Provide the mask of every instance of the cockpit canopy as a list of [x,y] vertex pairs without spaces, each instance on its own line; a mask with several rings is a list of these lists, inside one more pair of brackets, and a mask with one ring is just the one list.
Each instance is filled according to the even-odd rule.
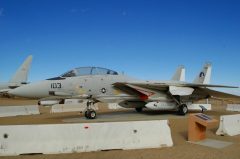
[[61,75],[60,77],[73,77],[77,76],[92,75],[117,75],[119,74],[115,71],[109,69],[97,67],[78,67],[80,68],[76,68]]

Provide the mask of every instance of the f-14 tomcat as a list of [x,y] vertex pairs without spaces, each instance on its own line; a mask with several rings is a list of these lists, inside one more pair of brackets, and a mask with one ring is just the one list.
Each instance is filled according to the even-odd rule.
[[37,98],[41,101],[47,101],[56,100],[60,103],[64,103],[64,99],[82,99],[87,100],[85,117],[89,119],[94,119],[96,116],[96,111],[92,109],[92,105],[98,102],[113,103],[117,103],[121,106],[127,108],[135,108],[139,113],[144,108],[156,110],[161,110],[172,109],[177,110],[180,115],[185,115],[188,111],[187,103],[196,101],[201,99],[205,99],[213,96],[221,98],[238,98],[238,96],[233,95],[209,89],[209,87],[214,87],[237,88],[237,87],[218,85],[210,85],[211,65],[207,63],[192,83],[185,82],[185,71],[184,67],[179,67],[171,80],[167,81],[149,81],[137,80],[125,75],[109,69],[97,67],[80,67],[69,71],[60,76],[34,83],[28,84],[10,91],[9,94],[30,98]]

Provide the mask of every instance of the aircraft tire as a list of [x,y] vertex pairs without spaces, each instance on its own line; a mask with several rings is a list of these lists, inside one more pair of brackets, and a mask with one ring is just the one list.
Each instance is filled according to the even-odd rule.
[[178,109],[178,114],[181,115],[186,115],[188,111],[187,105],[185,104],[181,104]]
[[96,111],[92,109],[91,109],[85,112],[85,114],[86,118],[89,119],[95,119],[96,117]]
[[138,112],[142,112],[142,109],[144,108],[140,107],[139,108],[135,108],[136,111]]
[[88,118],[88,114],[87,116],[88,111],[85,111],[84,114],[86,118]]

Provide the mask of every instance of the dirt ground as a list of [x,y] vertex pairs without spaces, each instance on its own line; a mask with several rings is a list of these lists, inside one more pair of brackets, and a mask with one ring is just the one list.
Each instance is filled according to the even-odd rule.
[[[123,150],[101,151],[97,152],[77,153],[69,154],[47,155],[25,155],[9,157],[0,157],[1,158],[5,159],[9,158],[14,159],[59,159],[63,158],[74,159],[80,158],[89,159],[118,159],[122,158],[141,159],[167,159],[165,158],[174,159],[182,159],[180,158],[189,159],[240,159],[240,135],[234,136],[233,137],[227,136],[220,136],[214,135],[218,127],[217,123],[214,127],[207,130],[207,138],[213,139],[232,142],[233,144],[225,148],[221,149],[216,149],[198,145],[187,142],[187,129],[188,125],[187,121],[188,117],[178,118],[171,117],[175,115],[168,112],[156,112],[160,114],[154,114],[155,116],[160,115],[164,113],[170,113],[169,119],[171,130],[174,146],[169,148],[150,149],[130,150]],[[63,113],[49,114],[50,108],[40,107],[40,115],[21,116],[11,117],[4,117],[0,118],[0,125],[19,124],[44,124],[63,123],[63,119],[72,118],[77,118],[83,116],[79,112]],[[0,106],[7,105],[9,106],[14,105],[29,105],[38,103],[35,100],[17,99],[0,98]],[[218,120],[219,120],[220,115],[237,114],[236,112],[229,112],[225,111],[226,105],[212,105],[213,110],[204,113]],[[106,106],[100,105],[98,113],[101,114],[110,114],[119,111],[126,113],[133,110],[108,110]]]

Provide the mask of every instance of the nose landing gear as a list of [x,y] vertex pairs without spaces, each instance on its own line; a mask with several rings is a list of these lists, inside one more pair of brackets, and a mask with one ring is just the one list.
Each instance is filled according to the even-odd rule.
[[88,109],[90,110],[85,111],[85,117],[88,119],[95,119],[96,117],[96,111],[92,109]]
[[97,115],[96,111],[90,107],[95,104],[93,103],[95,102],[89,101],[87,103],[87,109],[84,114],[87,119],[95,119]]

